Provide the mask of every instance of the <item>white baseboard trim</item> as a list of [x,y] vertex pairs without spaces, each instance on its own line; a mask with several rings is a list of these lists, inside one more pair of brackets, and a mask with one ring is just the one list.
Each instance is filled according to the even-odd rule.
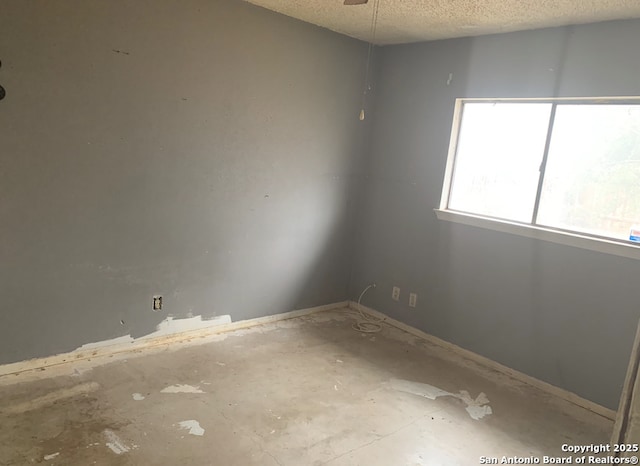
[[[73,351],[56,355],[0,365],[0,377],[20,375],[26,372],[37,372],[55,366],[60,366],[74,362],[107,358],[111,358],[115,355],[119,354],[136,352],[166,345],[191,342],[195,340],[204,340],[208,337],[232,331],[299,317],[319,312],[348,307],[348,301],[336,303],[293,311],[262,317],[217,325],[205,328],[167,334],[152,338],[141,337],[129,342],[103,345],[99,342],[95,344],[85,345],[91,348],[82,347]],[[44,372],[43,377],[48,376]]]
[[[616,420],[616,411],[607,408],[564,389],[560,388],[508,367],[490,359],[429,334],[392,318],[380,312],[366,306],[360,305],[361,310],[375,318],[382,319],[388,324],[460,356],[492,370],[502,373],[514,379],[588,410],[608,419]],[[350,301],[349,307],[356,310],[359,308],[357,303]]]

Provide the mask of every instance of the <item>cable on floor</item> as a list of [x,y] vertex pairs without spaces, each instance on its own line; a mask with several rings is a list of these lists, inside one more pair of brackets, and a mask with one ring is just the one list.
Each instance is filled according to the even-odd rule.
[[370,289],[376,287],[376,283],[372,283],[365,288],[360,295],[357,302],[357,311],[360,317],[360,320],[352,325],[352,328],[357,331],[364,333],[375,333],[380,332],[382,328],[381,324],[385,319],[376,318],[367,314],[362,310],[361,305],[361,301],[366,292]]

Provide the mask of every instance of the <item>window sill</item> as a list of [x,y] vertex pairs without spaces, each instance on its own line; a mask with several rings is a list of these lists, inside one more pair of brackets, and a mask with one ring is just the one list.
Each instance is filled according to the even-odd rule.
[[438,209],[434,209],[438,219],[482,228],[565,245],[634,259],[640,259],[640,246],[598,238],[540,227],[487,218],[470,214]]

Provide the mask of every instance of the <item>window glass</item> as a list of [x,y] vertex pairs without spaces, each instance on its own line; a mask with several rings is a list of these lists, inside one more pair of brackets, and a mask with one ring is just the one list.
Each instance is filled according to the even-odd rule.
[[539,180],[539,170],[543,156],[552,104],[548,103],[465,103],[460,128],[448,207],[454,210],[522,222],[531,222]]
[[537,219],[538,224],[620,239],[629,239],[632,226],[640,224],[640,105],[578,105],[558,104],[556,111]]

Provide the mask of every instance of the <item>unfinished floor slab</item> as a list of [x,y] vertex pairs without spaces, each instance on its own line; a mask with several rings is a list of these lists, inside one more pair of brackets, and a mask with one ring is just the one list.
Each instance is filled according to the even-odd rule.
[[0,464],[100,465],[478,465],[481,458],[565,456],[560,446],[608,443],[612,421],[494,371],[490,371],[385,323],[380,333],[364,335],[351,329],[356,315],[347,309],[323,312],[219,335],[214,341],[187,347],[170,347],[87,368],[86,363],[62,376],[48,369],[41,373],[53,376],[30,381],[6,375],[0,385]]

